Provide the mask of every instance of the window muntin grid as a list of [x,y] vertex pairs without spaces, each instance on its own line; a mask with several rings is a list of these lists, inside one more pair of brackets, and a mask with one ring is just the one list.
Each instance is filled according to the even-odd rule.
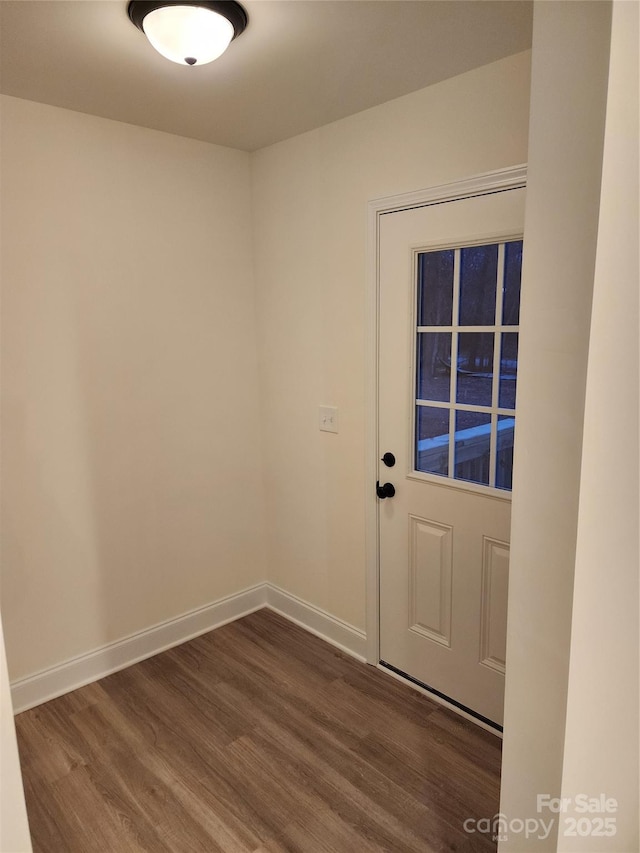
[[421,252],[417,256],[416,341],[414,357],[415,371],[414,472],[511,491],[515,421],[515,395],[517,370],[522,239],[510,239],[498,242]]

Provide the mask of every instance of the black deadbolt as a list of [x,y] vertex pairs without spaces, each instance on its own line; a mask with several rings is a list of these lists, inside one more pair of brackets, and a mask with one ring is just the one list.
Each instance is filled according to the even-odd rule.
[[394,454],[390,452],[386,452],[383,456],[381,460],[387,467],[392,467],[395,465],[396,461]]

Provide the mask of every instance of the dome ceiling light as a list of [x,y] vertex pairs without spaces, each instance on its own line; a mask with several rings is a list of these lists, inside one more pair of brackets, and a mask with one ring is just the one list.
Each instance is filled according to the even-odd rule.
[[206,64],[216,59],[224,53],[231,41],[243,32],[248,22],[247,13],[241,5],[233,0],[149,0],[131,0],[128,6],[129,18],[147,37],[154,48],[166,58],[176,63],[189,66]]

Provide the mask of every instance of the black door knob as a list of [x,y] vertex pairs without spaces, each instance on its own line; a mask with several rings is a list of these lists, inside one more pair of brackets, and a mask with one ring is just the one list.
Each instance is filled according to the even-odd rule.
[[390,452],[386,452],[383,456],[381,460],[387,467],[392,467],[395,465],[396,461],[394,454]]
[[392,498],[395,494],[395,488],[392,484],[388,482],[381,485],[378,481],[376,488],[376,492],[379,499]]

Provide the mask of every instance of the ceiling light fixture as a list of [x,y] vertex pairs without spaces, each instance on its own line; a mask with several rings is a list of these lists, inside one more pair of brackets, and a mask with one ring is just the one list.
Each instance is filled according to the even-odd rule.
[[244,8],[233,0],[167,0],[131,0],[128,6],[129,18],[146,36],[156,50],[168,59],[176,63],[189,66],[207,64],[222,55],[232,40],[242,33],[247,26],[248,18]]

